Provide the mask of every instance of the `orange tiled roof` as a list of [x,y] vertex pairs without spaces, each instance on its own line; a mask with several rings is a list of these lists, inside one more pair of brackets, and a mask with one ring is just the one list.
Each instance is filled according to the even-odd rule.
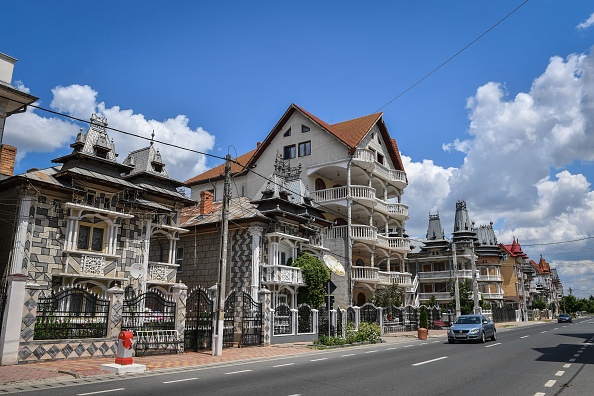
[[[400,170],[405,171],[395,139],[391,138],[382,120],[383,113],[377,113],[334,124],[329,124],[302,108],[292,103],[261,145],[259,144],[256,149],[237,158],[237,161],[245,167],[256,160],[282,128],[291,115],[296,111],[300,112],[331,134],[344,143],[352,153],[373,126],[379,123],[380,130],[386,142],[392,142],[387,147],[394,165]],[[221,178],[224,170],[224,163],[190,179],[184,183],[188,186],[192,186],[208,179]],[[242,171],[243,167],[232,163],[231,172],[236,173]]]

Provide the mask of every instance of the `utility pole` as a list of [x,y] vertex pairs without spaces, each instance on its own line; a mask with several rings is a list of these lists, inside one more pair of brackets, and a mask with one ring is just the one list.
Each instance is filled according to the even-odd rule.
[[452,246],[453,257],[454,271],[454,276],[455,280],[454,284],[455,292],[455,312],[456,318],[460,316],[461,315],[460,302],[459,285],[457,265],[456,246],[455,242],[453,242],[451,246]]
[[224,329],[224,311],[225,301],[226,279],[227,253],[228,231],[228,216],[230,195],[231,167],[231,156],[227,153],[226,158],[224,177],[224,189],[222,211],[221,250],[220,258],[219,281],[219,286],[217,289],[218,294],[217,325],[217,330],[212,352],[212,356],[221,356],[223,343]]
[[472,271],[473,289],[473,301],[474,303],[473,308],[474,314],[480,314],[481,312],[479,304],[479,293],[478,286],[476,270],[477,271],[475,256],[474,245],[471,240],[471,267]]

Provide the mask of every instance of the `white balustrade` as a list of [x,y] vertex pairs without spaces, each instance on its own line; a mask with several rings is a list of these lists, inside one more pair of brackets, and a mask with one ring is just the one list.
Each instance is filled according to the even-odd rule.
[[262,265],[262,282],[269,284],[276,284],[299,285],[305,285],[303,278],[302,272],[301,268],[289,266],[277,265]]
[[365,266],[352,266],[352,276],[354,280],[365,281],[372,281],[376,282],[380,280],[379,273],[379,269],[375,267]]

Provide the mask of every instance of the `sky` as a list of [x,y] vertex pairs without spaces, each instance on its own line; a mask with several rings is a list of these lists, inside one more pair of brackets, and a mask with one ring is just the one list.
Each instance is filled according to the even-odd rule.
[[[157,144],[170,175],[181,182],[220,163],[227,152],[236,157],[249,151],[265,138],[292,102],[331,124],[381,111],[391,136],[397,140],[409,181],[401,202],[410,205],[406,231],[413,240],[425,237],[429,214],[439,213],[447,236],[452,234],[456,200],[465,200],[476,226],[492,222],[500,243],[511,244],[515,236],[531,259],[538,261],[541,255],[558,270],[566,292],[582,298],[594,294],[594,94],[594,3],[590,0],[406,1],[194,1],[103,1],[99,3],[35,0],[5,4],[0,29],[0,51],[17,59],[12,85],[39,98],[35,105],[87,121],[93,112],[106,116],[111,127],[143,136],[145,140],[111,131],[121,161],[132,151],[146,146],[153,130],[156,142],[165,142],[194,150],[190,151]],[[29,106],[28,112],[7,118],[3,142],[19,148],[15,173],[52,166],[51,160],[68,153],[79,129],[88,125]]]

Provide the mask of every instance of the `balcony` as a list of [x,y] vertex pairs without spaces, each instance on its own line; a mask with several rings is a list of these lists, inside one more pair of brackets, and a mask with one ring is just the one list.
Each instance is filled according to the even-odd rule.
[[[453,270],[446,271],[442,271],[420,272],[418,273],[419,279],[454,279],[455,275]],[[472,279],[472,270],[458,270],[458,279],[465,278]]]
[[358,203],[366,207],[371,208],[383,214],[401,221],[406,221],[408,218],[408,206],[400,203],[388,203],[383,200],[376,197],[376,190],[371,187],[355,185],[348,188],[344,186],[320,190],[312,192],[309,196],[317,203],[327,205],[332,203],[346,207],[346,198],[353,198]]
[[452,298],[450,292],[430,292],[428,293],[419,293],[419,297],[421,301],[426,301],[430,300],[433,295],[437,301],[442,301],[446,300],[451,302]]
[[502,277],[499,275],[479,275],[478,280],[478,281],[485,282],[500,282],[502,281]]
[[147,277],[147,281],[154,283],[175,283],[176,279],[177,269],[178,265],[161,262],[148,261]]
[[280,285],[301,286],[305,286],[306,284],[303,277],[301,268],[281,265],[262,265],[262,283],[270,285]]
[[380,278],[381,283],[391,285],[396,285],[401,286],[405,288],[411,288],[413,284],[412,279],[412,274],[408,273],[398,272],[390,272],[378,271]]
[[358,148],[354,154],[353,159],[358,165],[367,170],[371,170],[373,174],[386,180],[396,187],[402,189],[407,186],[406,172],[390,169],[376,161],[374,153],[367,149]]
[[492,300],[503,299],[503,293],[481,293],[482,298],[486,300]]
[[124,279],[124,272],[119,270],[117,263],[118,256],[97,252],[73,250],[64,250],[63,267],[52,270],[53,274],[69,277],[80,277],[96,279],[115,280],[120,280]]
[[375,267],[365,266],[352,266],[352,278],[354,281],[358,281],[376,283],[380,283],[379,268]]
[[[410,251],[410,242],[408,238],[400,237],[392,237],[379,234],[376,227],[361,225],[351,225],[351,236],[354,240],[373,245],[383,248],[398,251],[404,253]],[[326,239],[342,239],[347,237],[347,226],[336,226],[326,231]]]

